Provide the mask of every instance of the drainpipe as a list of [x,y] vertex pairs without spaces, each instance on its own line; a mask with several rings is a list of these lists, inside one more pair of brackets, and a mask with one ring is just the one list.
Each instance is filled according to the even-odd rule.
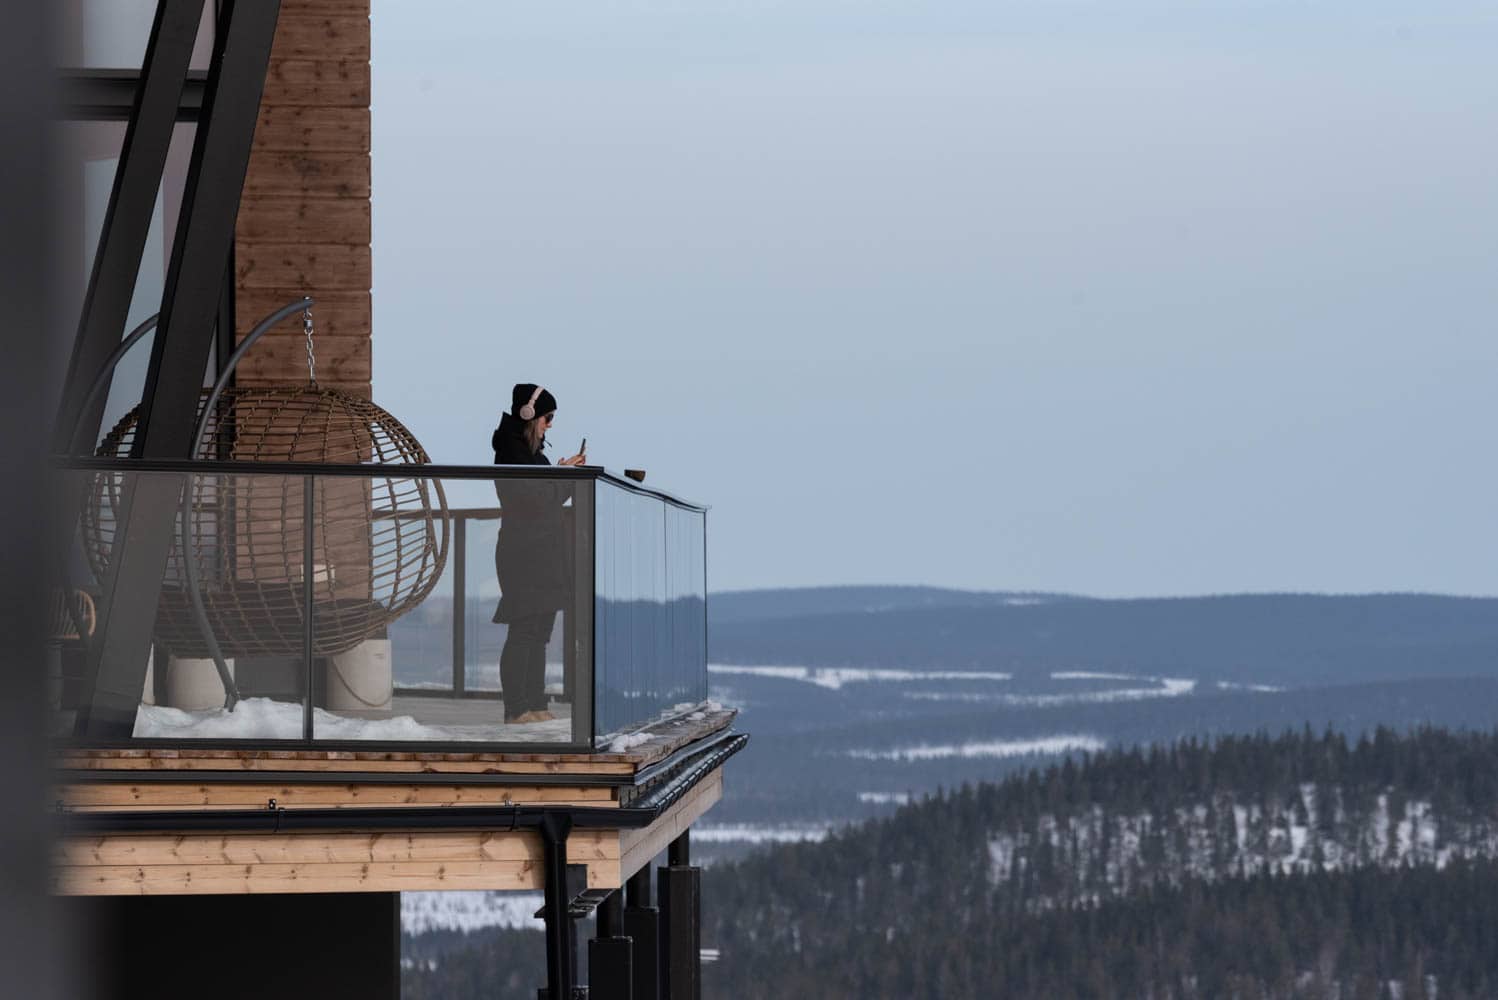
[[556,811],[545,813],[539,824],[544,860],[544,902],[547,967],[547,999],[571,1000],[573,993],[575,950],[571,947],[573,934],[566,881],[566,841],[572,827],[572,819],[566,812]]

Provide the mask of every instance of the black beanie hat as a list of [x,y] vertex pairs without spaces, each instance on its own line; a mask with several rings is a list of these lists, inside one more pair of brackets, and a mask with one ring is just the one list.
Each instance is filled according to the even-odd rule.
[[[522,415],[521,411],[531,399],[532,395],[536,393],[538,386],[532,383],[521,383],[515,385],[512,391],[512,402],[511,413],[518,418],[525,419]],[[534,416],[541,416],[557,410],[557,400],[548,390],[541,388],[534,403]]]

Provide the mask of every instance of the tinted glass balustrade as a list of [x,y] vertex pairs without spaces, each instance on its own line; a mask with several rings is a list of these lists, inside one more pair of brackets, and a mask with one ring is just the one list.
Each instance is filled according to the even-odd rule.
[[78,515],[51,584],[50,664],[56,735],[83,745],[244,744],[481,748],[605,749],[635,727],[694,708],[706,698],[705,519],[703,510],[593,470],[503,470],[391,466],[317,467],[317,472],[210,462],[181,465],[92,462],[59,472],[61,502]]

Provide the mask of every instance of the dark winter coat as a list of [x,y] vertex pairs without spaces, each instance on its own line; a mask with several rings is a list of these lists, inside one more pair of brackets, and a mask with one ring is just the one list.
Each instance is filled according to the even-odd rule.
[[[502,624],[574,606],[572,533],[569,529],[570,508],[563,507],[572,492],[570,485],[559,481],[511,479],[495,481],[502,512],[501,526],[495,551],[496,571],[502,596],[492,620]],[[507,412],[491,437],[496,464],[538,465],[547,467],[551,464],[542,451],[532,451],[524,433],[525,422]]]

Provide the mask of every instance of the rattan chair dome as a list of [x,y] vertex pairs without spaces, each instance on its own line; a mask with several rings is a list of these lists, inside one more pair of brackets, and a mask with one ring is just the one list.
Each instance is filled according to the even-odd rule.
[[[442,572],[449,542],[445,499],[439,480],[384,474],[369,476],[316,476],[309,480],[299,474],[275,473],[188,473],[176,539],[169,557],[155,629],[156,642],[177,656],[211,656],[212,646],[193,610],[187,583],[196,577],[206,621],[225,657],[302,655],[306,623],[307,545],[311,545],[313,653],[326,656],[348,650],[423,602]],[[236,387],[223,390],[205,419],[197,459],[219,461],[420,465],[430,460],[412,433],[383,408],[354,394],[309,383],[299,387]],[[112,550],[123,473],[112,471],[95,476],[83,522],[84,546],[95,573],[103,574]],[[139,426],[138,410],[132,410],[101,440],[96,455],[127,458]],[[306,513],[311,502],[311,539],[306,537]],[[199,419],[210,395],[205,391],[199,405]]]

